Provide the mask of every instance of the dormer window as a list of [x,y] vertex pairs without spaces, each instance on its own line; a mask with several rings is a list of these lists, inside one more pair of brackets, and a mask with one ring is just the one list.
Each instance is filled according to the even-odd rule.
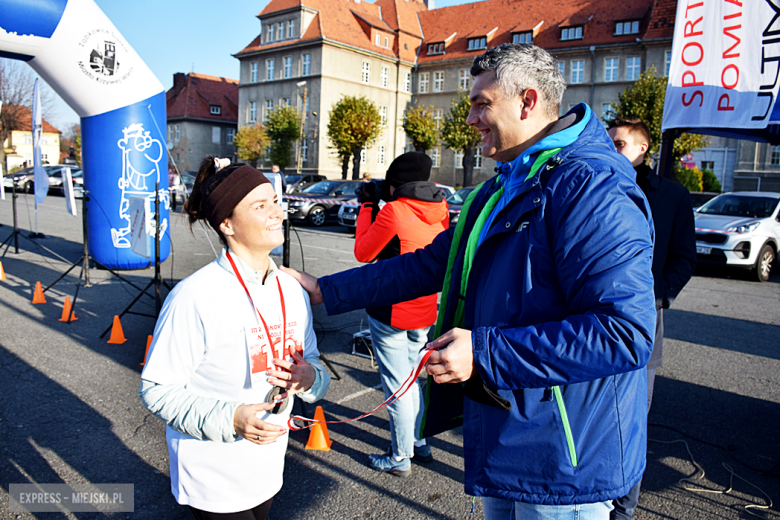
[[210,114],[216,115],[220,115],[221,113],[221,106],[217,105],[210,105]]
[[427,55],[437,55],[445,53],[445,45],[442,41],[438,43],[428,44],[428,48]]
[[529,45],[533,44],[533,33],[530,31],[526,31],[528,32],[514,33],[512,39],[512,43],[517,44],[517,43],[524,44],[529,44]]
[[576,27],[570,27],[561,29],[561,36],[560,40],[562,41],[579,39],[583,38],[583,26],[578,26]]
[[483,36],[484,37],[472,38],[468,39],[468,49],[469,51],[473,50],[477,50],[486,49],[487,45],[487,38]]
[[639,34],[639,20],[633,20],[631,21],[617,22],[615,28],[614,36],[633,34]]

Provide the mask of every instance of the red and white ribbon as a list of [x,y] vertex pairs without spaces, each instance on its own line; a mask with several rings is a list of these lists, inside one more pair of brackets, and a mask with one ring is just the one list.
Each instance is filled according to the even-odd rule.
[[291,195],[284,195],[283,198],[286,201],[292,200],[305,201],[309,201],[315,203],[331,204],[347,206],[361,206],[357,199],[351,200],[341,200],[337,199],[317,198],[306,197]]
[[[320,421],[299,416],[291,416],[288,420],[288,426],[290,430],[295,431],[302,430],[318,424],[331,424],[351,422],[363,419],[378,412],[384,408],[392,404],[405,394],[413,385],[431,355],[437,349],[426,349],[421,350],[417,358],[415,367],[407,378],[402,384],[397,391],[374,409],[359,416],[354,418],[344,420]],[[302,421],[307,425],[299,427],[292,422],[296,419]]]

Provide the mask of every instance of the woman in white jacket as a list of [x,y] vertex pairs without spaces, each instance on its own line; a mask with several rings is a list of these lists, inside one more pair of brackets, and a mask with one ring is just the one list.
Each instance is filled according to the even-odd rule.
[[265,518],[275,494],[280,490],[288,436],[287,423],[291,409],[288,402],[295,394],[310,403],[324,396],[331,379],[319,363],[309,297],[296,280],[280,271],[268,254],[284,240],[281,228],[283,213],[271,184],[262,173],[247,165],[228,165],[220,170],[220,160],[210,156],[202,162],[186,207],[191,225],[203,219],[217,232],[224,246],[219,258],[180,282],[169,295],[160,313],[143,373],[139,393],[146,408],[166,422],[172,491],[179,504],[188,505],[197,519],[259,520]]

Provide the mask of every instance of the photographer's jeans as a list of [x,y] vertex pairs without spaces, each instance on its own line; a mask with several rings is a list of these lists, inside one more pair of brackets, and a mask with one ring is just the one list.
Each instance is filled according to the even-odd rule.
[[[414,367],[419,352],[427,342],[428,327],[423,329],[405,330],[392,327],[372,318],[368,317],[373,349],[377,360],[383,390],[386,399],[396,391],[408,377]],[[422,394],[419,384],[415,383],[406,394],[388,407],[393,454],[399,457],[410,458],[414,456],[414,444],[421,421],[424,409]]]
[[490,497],[483,497],[484,520],[608,520],[613,507],[611,501],[587,504],[554,506],[524,503]]

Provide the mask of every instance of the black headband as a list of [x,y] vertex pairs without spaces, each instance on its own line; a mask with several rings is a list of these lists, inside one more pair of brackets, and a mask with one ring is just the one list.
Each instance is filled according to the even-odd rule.
[[231,214],[233,210],[243,198],[259,185],[270,182],[261,172],[248,165],[242,165],[233,171],[221,182],[214,189],[202,202],[202,212],[212,228],[219,232],[219,226]]

